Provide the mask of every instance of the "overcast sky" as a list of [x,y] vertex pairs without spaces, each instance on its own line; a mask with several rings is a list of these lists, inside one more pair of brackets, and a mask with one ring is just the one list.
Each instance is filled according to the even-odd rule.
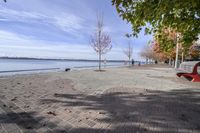
[[111,52],[106,55],[105,59],[126,59],[126,57],[123,53],[123,51],[127,46],[128,41],[131,41],[133,45],[133,58],[136,60],[140,60],[139,52],[147,42],[153,37],[149,36],[145,36],[143,32],[136,38],[129,39],[125,37],[125,33],[131,33],[131,26],[121,19],[117,13],[114,6],[113,7],[110,0],[7,0],[7,3],[3,3],[3,0],[0,0],[0,56],[28,57],[51,58],[63,58],[86,59],[98,59],[97,55],[89,44],[91,36],[94,32],[96,24],[96,16],[97,12],[104,12],[104,31],[111,35],[113,48]]

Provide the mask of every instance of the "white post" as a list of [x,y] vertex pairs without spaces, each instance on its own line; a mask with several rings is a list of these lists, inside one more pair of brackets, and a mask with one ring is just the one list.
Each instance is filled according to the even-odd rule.
[[167,64],[171,65],[171,58],[169,58],[169,63]]
[[182,63],[184,60],[184,52],[182,52]]
[[179,49],[179,45],[178,40],[179,42],[179,36],[177,32],[177,36],[176,40],[177,38],[176,43],[176,52],[175,65],[175,69],[179,68],[178,67],[178,57]]

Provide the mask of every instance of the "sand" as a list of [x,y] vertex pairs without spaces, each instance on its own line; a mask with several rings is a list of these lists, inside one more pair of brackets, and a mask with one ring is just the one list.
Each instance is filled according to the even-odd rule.
[[56,72],[24,75],[6,76],[0,78],[0,131],[5,132],[78,132],[82,132],[86,133],[91,132],[156,132],[200,132],[200,83],[193,83],[183,78],[176,77],[174,69],[164,65],[150,65],[152,66],[117,68],[107,68],[104,72],[99,72],[92,70],[77,70],[66,72]]

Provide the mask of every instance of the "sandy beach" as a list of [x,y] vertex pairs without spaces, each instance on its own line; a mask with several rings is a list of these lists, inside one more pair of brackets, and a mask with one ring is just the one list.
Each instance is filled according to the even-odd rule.
[[77,70],[66,72],[53,72],[47,73],[5,76],[0,78],[0,132],[11,133],[32,132],[45,133],[50,132],[55,133],[59,132],[86,133],[109,132],[113,133],[117,132],[122,133],[142,133],[140,132],[156,133],[167,132],[196,133],[200,132],[200,83],[193,83],[183,78],[178,78],[175,74],[174,69],[164,65],[147,65],[149,66],[133,67],[109,68],[102,72],[98,72],[93,70]]

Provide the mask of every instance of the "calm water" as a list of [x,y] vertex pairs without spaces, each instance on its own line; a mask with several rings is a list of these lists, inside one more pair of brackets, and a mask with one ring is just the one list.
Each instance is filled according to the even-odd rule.
[[[79,61],[72,61],[54,60],[43,60],[25,59],[0,59],[0,75],[7,75],[14,74],[39,72],[48,71],[61,71],[65,70],[65,68],[77,69],[88,68],[94,68],[98,67],[98,62]],[[111,67],[118,66],[122,66],[125,64],[122,62],[107,62],[106,64],[102,63],[102,67]]]

